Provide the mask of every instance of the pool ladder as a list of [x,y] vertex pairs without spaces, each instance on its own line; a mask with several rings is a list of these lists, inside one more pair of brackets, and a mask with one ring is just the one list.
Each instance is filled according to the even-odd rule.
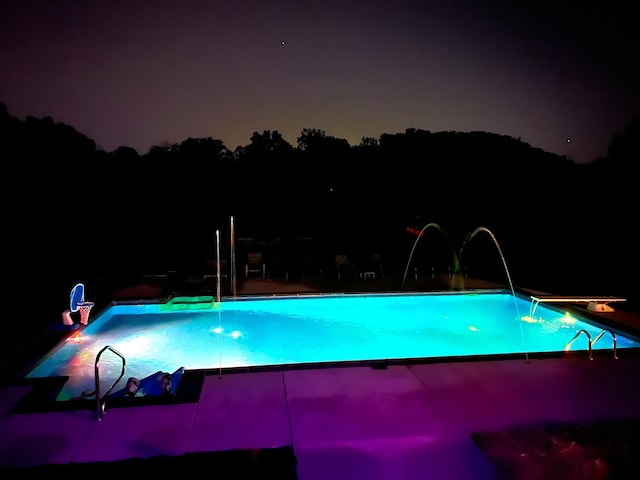
[[[106,400],[108,396],[117,383],[123,378],[126,368],[126,361],[125,357],[111,346],[107,345],[99,351],[96,357],[94,368],[95,372],[95,386],[96,410],[97,420],[101,421],[106,409]],[[122,368],[121,373],[104,395],[104,398],[101,398],[100,390],[99,365],[100,359],[102,355],[107,350],[109,350],[121,358],[122,362]]]
[[618,359],[617,352],[617,339],[616,334],[612,331],[608,329],[603,329],[592,342],[591,335],[585,330],[581,328],[567,344],[565,347],[565,351],[568,351],[576,339],[583,333],[587,336],[588,342],[588,349],[589,359],[593,360],[592,352],[592,348],[595,343],[603,337],[606,332],[610,333],[612,337],[613,341],[613,353],[614,359]]

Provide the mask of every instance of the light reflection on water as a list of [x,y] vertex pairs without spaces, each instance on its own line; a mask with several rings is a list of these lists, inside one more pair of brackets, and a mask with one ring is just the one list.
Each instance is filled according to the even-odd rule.
[[[514,299],[510,293],[475,293],[344,295],[230,300],[209,308],[196,310],[172,308],[157,304],[112,306],[93,319],[89,325],[52,351],[26,377],[69,376],[59,400],[77,397],[85,390],[93,390],[95,385],[94,367],[97,354],[108,345],[126,357],[126,374],[114,390],[122,389],[129,375],[142,379],[159,371],[173,372],[182,367],[188,369],[212,369],[310,363],[546,352],[561,352],[577,331],[585,329],[594,339],[603,329],[555,308],[539,305],[534,319],[527,317],[530,305],[528,299]],[[122,371],[122,361],[120,357],[106,349],[100,360],[101,391],[105,391]],[[617,348],[640,347],[632,340],[618,336]],[[612,337],[606,336],[593,347],[612,349]],[[587,350],[587,340],[579,340],[571,348]]]

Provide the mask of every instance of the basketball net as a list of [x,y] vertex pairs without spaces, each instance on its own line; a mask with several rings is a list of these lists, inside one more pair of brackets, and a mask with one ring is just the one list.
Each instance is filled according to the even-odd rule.
[[90,312],[95,303],[91,302],[83,302],[78,304],[78,309],[80,313],[80,323],[84,325],[87,325]]

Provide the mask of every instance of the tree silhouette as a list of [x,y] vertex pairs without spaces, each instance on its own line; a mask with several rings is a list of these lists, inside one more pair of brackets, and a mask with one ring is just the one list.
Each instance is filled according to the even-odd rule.
[[61,287],[51,289],[52,298],[63,298],[70,285],[80,277],[130,278],[153,269],[197,270],[211,254],[216,228],[228,228],[229,216],[236,216],[237,235],[289,243],[298,236],[312,237],[329,252],[338,248],[353,251],[385,251],[389,263],[402,267],[412,238],[405,233],[407,225],[419,229],[431,221],[445,226],[455,239],[482,225],[490,228],[500,241],[516,283],[556,293],[609,294],[637,298],[639,253],[635,245],[636,166],[640,153],[640,122],[637,116],[611,142],[606,157],[587,165],[576,165],[568,158],[549,153],[511,137],[482,132],[434,132],[410,128],[401,133],[362,138],[359,145],[351,147],[346,140],[327,135],[323,129],[302,128],[295,147],[286,142],[278,131],[253,132],[249,144],[229,151],[222,141],[212,138],[189,138],[178,144],[156,145],[145,156],[124,145],[109,153],[99,150],[94,141],[50,117],[20,120],[11,116],[4,104],[0,103],[0,146],[3,150],[5,226],[10,235],[5,250],[20,259],[10,273],[26,281],[33,271],[50,271]]

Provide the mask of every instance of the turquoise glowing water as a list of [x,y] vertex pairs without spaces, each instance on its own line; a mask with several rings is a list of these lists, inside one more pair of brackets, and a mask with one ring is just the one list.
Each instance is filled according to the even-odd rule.
[[[561,352],[578,331],[586,330],[594,340],[603,329],[588,320],[542,304],[537,307],[534,318],[529,318],[530,301],[502,291],[490,291],[486,293],[388,294],[276,297],[223,300],[221,304],[169,306],[159,304],[113,305],[91,320],[88,326],[74,334],[39,363],[26,377],[70,376],[60,399],[72,398],[95,387],[94,369],[96,354],[106,346],[112,347],[126,358],[126,375],[116,389],[123,386],[129,376],[143,378],[159,370],[172,372],[182,366],[188,369],[218,369],[377,360],[395,360],[548,352]],[[121,372],[122,359],[108,350],[101,357],[100,374],[105,391]],[[639,341],[617,334],[617,349],[640,347]],[[592,348],[613,350],[613,337],[606,333]],[[587,335],[581,335],[572,346],[572,350],[588,350]]]

